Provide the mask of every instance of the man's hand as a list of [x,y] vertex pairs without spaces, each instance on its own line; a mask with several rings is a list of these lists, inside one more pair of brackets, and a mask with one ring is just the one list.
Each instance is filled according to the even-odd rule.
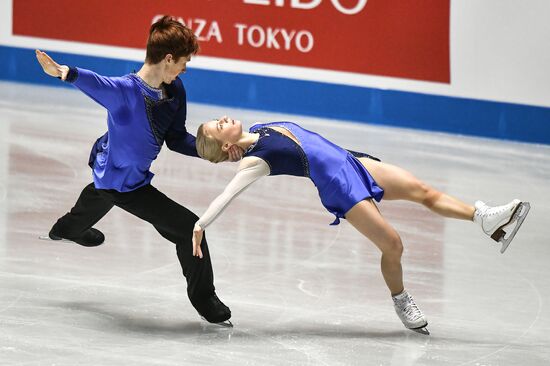
[[234,162],[239,161],[241,160],[244,153],[244,150],[238,146],[237,145],[233,145],[229,148],[228,153],[229,157],[229,161]]
[[65,65],[60,65],[57,63],[48,55],[46,53],[39,50],[35,50],[36,56],[38,61],[42,67],[44,72],[49,75],[54,77],[58,77],[65,81],[69,71],[69,67]]
[[203,257],[202,251],[201,248],[201,244],[203,236],[203,232],[202,228],[198,225],[195,225],[193,231],[193,240],[192,238],[193,244],[193,256],[197,256],[202,259]]

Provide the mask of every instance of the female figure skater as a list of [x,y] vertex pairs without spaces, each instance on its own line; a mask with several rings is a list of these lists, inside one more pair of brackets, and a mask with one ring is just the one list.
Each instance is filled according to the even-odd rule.
[[[317,187],[322,202],[326,209],[336,216],[335,224],[339,224],[339,219],[344,218],[378,247],[382,253],[381,262],[381,271],[392,296],[396,313],[407,328],[427,334],[427,319],[404,287],[401,260],[403,245],[398,233],[381,215],[374,201],[403,199],[422,204],[437,214],[447,217],[473,221],[481,226],[485,233],[503,244],[501,252],[505,250],[528,212],[529,204],[516,200],[502,206],[490,207],[480,201],[475,203],[475,207],[462,202],[425,184],[406,171],[396,166],[384,163],[369,155],[345,150],[316,134],[290,122],[277,122],[253,125],[248,132],[243,132],[241,122],[227,117],[203,123],[199,128],[196,141],[198,154],[205,159],[217,163],[228,159],[227,151],[236,145],[245,151],[237,173],[224,190],[211,204],[195,225],[193,236],[193,255],[203,258],[201,243],[203,231],[240,192],[262,176],[283,174],[309,177]],[[510,226],[516,221],[515,229]],[[503,237],[508,231],[508,238]]]

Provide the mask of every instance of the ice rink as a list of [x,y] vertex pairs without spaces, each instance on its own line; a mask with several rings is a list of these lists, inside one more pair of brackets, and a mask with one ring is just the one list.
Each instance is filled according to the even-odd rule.
[[[0,365],[399,365],[550,365],[550,147],[277,114],[194,104],[188,106],[188,128],[194,134],[199,123],[226,114],[242,121],[247,128],[255,122],[288,120],[297,122],[346,148],[366,152],[404,168],[439,189],[472,204],[478,198],[493,204],[505,204],[515,197],[531,202],[531,213],[505,254],[472,223],[441,218],[420,206],[404,202],[382,202],[378,207],[403,237],[405,285],[429,319],[430,337],[406,330],[397,317],[379,269],[378,250],[344,221],[337,227],[327,225],[334,219],[321,204],[314,186],[308,179],[292,177],[267,177],[252,186],[207,230],[218,296],[232,309],[234,328],[223,328],[203,322],[188,301],[185,284],[173,245],[158,235],[154,228],[116,207],[96,226],[106,234],[106,244],[96,248],[38,240],[74,204],[82,188],[92,180],[87,160],[92,142],[106,130],[105,111],[75,90],[4,83],[0,83]],[[237,164],[227,163],[217,165],[171,152],[165,147],[151,169],[156,175],[152,185],[200,215],[235,173]]]

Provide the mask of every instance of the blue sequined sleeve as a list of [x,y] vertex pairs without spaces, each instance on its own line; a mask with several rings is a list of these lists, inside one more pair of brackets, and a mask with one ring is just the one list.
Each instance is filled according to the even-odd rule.
[[196,147],[196,137],[187,132],[186,125],[186,93],[182,83],[178,83],[181,84],[179,94],[180,106],[176,115],[174,124],[170,127],[165,136],[165,141],[168,148],[173,151],[186,155],[197,157],[199,156]]
[[126,104],[125,94],[124,92],[125,86],[128,86],[128,81],[120,77],[106,77],[98,74],[92,71],[80,68],[71,68],[65,81],[72,84],[92,99],[110,111],[113,111]]

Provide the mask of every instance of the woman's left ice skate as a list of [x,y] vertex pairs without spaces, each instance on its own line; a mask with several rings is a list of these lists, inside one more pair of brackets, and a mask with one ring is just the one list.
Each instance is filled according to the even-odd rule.
[[392,297],[394,304],[394,308],[401,321],[402,321],[406,328],[425,335],[429,335],[430,334],[427,328],[428,323],[427,319],[421,310],[419,309],[411,295],[405,290],[399,294]]

